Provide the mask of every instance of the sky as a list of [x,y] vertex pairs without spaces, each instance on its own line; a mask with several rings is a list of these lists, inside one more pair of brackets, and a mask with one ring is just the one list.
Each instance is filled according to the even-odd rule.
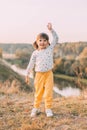
[[50,39],[50,41],[52,37],[50,33],[47,28],[47,23],[50,22],[51,22],[53,27],[57,33],[59,37],[59,41],[60,43],[65,42],[70,42],[87,41],[87,0],[0,0],[0,43],[33,43],[36,39],[37,34],[43,32],[47,33],[49,35]]

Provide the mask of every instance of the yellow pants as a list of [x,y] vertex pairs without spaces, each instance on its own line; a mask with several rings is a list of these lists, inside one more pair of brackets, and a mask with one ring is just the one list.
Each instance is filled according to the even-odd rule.
[[39,108],[42,98],[44,95],[45,104],[45,108],[48,109],[52,107],[52,103],[53,93],[53,73],[51,70],[47,72],[36,72],[34,84],[35,86],[35,97],[34,106],[35,108]]

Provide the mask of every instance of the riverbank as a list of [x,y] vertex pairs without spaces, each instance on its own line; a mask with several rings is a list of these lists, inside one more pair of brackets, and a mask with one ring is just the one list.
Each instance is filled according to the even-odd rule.
[[29,94],[23,92],[11,94],[6,94],[0,95],[0,130],[87,130],[87,99],[86,94],[87,96],[87,91],[84,92],[86,92],[84,96],[84,93],[77,97],[70,97],[66,98],[64,97],[60,97],[54,98],[53,103],[53,107],[54,117],[50,118],[47,118],[45,114],[44,103],[45,102],[42,102],[41,107],[41,113],[37,116],[33,118],[30,117],[31,110],[33,106],[34,94],[34,92],[33,92]]
[[78,83],[78,81],[83,84],[86,85],[87,85],[87,79],[80,78],[71,76],[60,74],[54,74],[54,77],[60,79],[73,82],[73,81],[77,81]]

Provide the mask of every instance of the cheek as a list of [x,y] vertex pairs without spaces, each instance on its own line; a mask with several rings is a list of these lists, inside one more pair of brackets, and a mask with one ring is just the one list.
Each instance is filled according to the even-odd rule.
[[48,46],[50,44],[48,42],[44,45]]

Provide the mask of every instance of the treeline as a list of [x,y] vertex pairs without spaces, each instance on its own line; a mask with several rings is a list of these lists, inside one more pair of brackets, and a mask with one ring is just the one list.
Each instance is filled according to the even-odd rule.
[[0,43],[0,47],[3,51],[4,52],[11,54],[13,54],[17,51],[15,50],[22,49],[20,50],[24,49],[27,49],[31,52],[33,48],[31,44],[21,43],[14,43],[16,44],[8,43]]
[[6,54],[14,54],[15,56],[15,58],[11,58],[9,57],[4,59],[6,60],[12,64],[16,64],[17,66],[22,68],[26,68],[27,65],[29,61],[32,51],[34,50],[32,45],[30,44],[23,43],[22,45],[22,43],[16,44],[9,44],[11,43],[7,44],[3,43],[5,44],[0,44],[0,57],[3,58],[3,54],[5,53]]
[[59,44],[55,47],[54,54],[54,71],[55,73],[59,73],[66,74],[72,76],[79,76],[81,78],[87,78],[87,42],[80,42],[76,43],[72,43],[68,44],[70,43]]
[[[54,67],[53,71],[56,73],[66,74],[68,75],[75,76],[79,76],[83,78],[87,78],[87,42],[74,42],[72,43],[61,43],[57,44],[55,48],[54,49]],[[31,54],[33,51],[34,50],[31,44],[0,44],[1,51],[2,53],[2,49],[5,53],[6,52],[15,54],[16,58],[17,59],[8,59],[12,64],[16,64],[20,67],[26,68],[28,64]]]

